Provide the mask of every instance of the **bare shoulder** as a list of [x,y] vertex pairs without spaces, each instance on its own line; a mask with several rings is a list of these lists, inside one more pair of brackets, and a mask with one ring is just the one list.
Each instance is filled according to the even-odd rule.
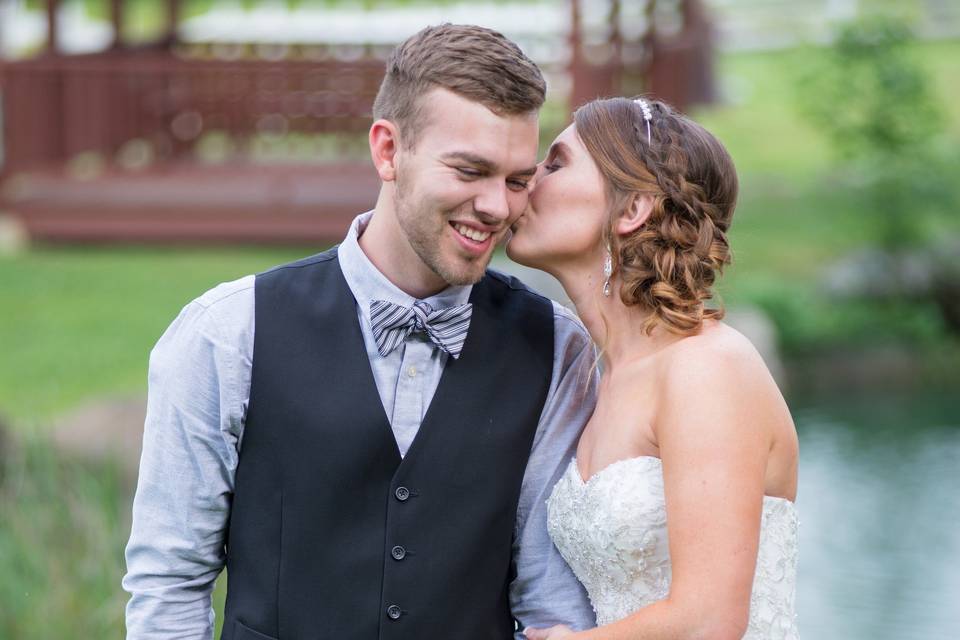
[[729,387],[733,382],[742,383],[750,379],[757,383],[772,382],[772,378],[759,352],[744,334],[721,322],[713,322],[705,326],[700,333],[680,340],[669,348],[663,359],[663,383],[668,386],[681,385],[696,382],[701,389],[709,389],[715,385],[719,388]]
[[659,395],[664,427],[674,424],[686,429],[709,429],[717,436],[744,436],[746,431],[759,432],[770,442],[792,436],[793,423],[782,395],[759,352],[743,334],[722,322],[710,322],[699,334],[679,340],[664,353],[660,369]]

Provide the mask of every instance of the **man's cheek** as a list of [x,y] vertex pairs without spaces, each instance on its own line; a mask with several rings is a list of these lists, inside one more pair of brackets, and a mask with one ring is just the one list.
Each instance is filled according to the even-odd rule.
[[529,200],[529,189],[525,189],[518,192],[512,192],[508,200],[509,204],[510,217],[508,221],[508,226],[513,224],[521,216],[528,206]]

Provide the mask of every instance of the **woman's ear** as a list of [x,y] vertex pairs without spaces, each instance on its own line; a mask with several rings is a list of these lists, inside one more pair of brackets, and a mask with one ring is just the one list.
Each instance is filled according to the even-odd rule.
[[651,214],[653,206],[653,199],[650,195],[638,194],[631,199],[630,204],[621,215],[616,224],[616,233],[620,235],[627,235],[639,229],[647,220]]
[[369,133],[369,145],[372,159],[376,170],[381,180],[385,182],[390,182],[396,179],[396,158],[399,147],[399,134],[395,124],[387,119],[379,119],[372,124]]

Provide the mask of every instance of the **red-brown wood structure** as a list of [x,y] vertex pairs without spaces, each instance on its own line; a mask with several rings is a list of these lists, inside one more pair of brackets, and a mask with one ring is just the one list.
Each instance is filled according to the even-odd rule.
[[[167,28],[157,43],[130,47],[122,38],[124,0],[109,0],[115,38],[106,51],[66,56],[57,49],[59,0],[47,0],[48,38],[44,53],[27,60],[0,62],[3,133],[3,163],[0,167],[0,209],[21,219],[33,239],[52,241],[181,241],[326,242],[340,238],[353,215],[374,205],[379,183],[364,153],[371,104],[382,77],[386,50],[370,46],[291,47],[283,57],[243,55],[255,46],[239,42],[229,60],[186,51],[177,38],[180,0],[167,0]],[[620,0],[609,0],[608,27],[597,45],[583,38],[579,0],[571,0],[570,105],[576,105],[595,96],[648,90],[682,107],[709,96],[709,84],[696,74],[709,73],[709,31],[698,0],[682,0],[682,30],[665,36],[656,30],[657,1],[646,0],[647,29],[637,42],[624,41],[619,30]],[[248,154],[228,154],[215,165],[199,160],[198,148],[212,131],[241,146],[260,137],[303,136],[326,162],[265,164],[238,160]]]

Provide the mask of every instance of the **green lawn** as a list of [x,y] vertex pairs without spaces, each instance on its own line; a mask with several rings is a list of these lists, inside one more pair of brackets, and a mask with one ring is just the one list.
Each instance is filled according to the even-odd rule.
[[144,391],[148,351],[183,306],[211,286],[301,255],[308,250],[231,248],[201,249],[112,248],[40,248],[19,256],[0,258],[0,340],[4,347],[0,365],[0,413],[27,427],[73,406],[92,395]]

